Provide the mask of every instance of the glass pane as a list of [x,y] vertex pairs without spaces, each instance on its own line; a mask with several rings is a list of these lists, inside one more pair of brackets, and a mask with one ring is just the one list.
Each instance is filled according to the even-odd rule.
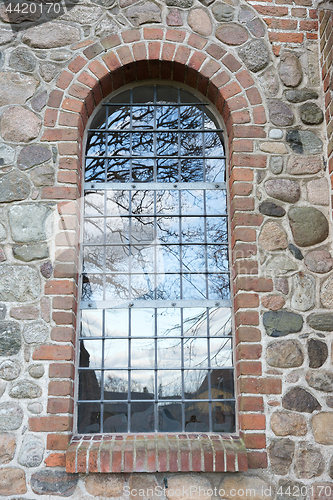
[[169,402],[167,403],[163,403],[158,405],[158,432],[182,432],[182,405],[177,403]]
[[137,250],[141,242],[143,245],[152,244],[155,238],[155,234],[154,225],[153,219],[149,217],[131,217],[130,237],[130,241],[132,245],[136,245]]
[[131,432],[154,432],[156,427],[155,423],[154,404],[141,402],[143,403],[131,403]]
[[[203,122],[202,107],[198,108],[191,106],[180,106],[180,122],[181,128],[186,129],[194,129],[203,127]],[[187,94],[186,98],[188,102],[191,101],[192,103],[195,102],[196,98]],[[183,92],[183,98],[185,96]]]
[[86,155],[89,156],[104,156],[106,153],[106,137],[105,133],[91,132],[89,134],[88,132]]
[[135,104],[132,108],[132,127],[135,128],[146,129],[153,128],[154,122],[154,107],[150,106],[135,106]]
[[227,369],[223,370],[213,370],[211,373],[211,383],[212,399],[232,399],[234,392],[234,373],[232,369]]
[[184,370],[184,387],[185,399],[191,399],[208,398],[208,394],[207,371],[205,370]]
[[209,332],[210,336],[218,336],[231,335],[231,328],[232,330],[231,321],[231,308],[217,308],[215,309],[210,309],[209,316]]
[[215,215],[226,214],[226,190],[206,190],[206,211],[207,215]]
[[209,402],[195,402],[193,403],[185,403],[185,432],[209,432]]
[[110,160],[108,160],[107,173],[107,182],[118,182],[125,183],[129,181],[130,177],[130,160],[126,158],[113,158]]
[[154,179],[154,160],[145,158],[146,159],[141,159],[133,158],[132,163],[132,182],[152,182]]
[[105,311],[105,337],[128,337],[128,325],[129,321],[128,314],[128,310],[116,309],[109,309]]
[[206,284],[206,278],[204,275],[196,274],[182,274],[182,297],[184,300],[199,299],[207,299]]
[[204,367],[208,367],[208,358],[207,339],[203,338],[188,338],[184,340],[184,366],[194,368]]
[[175,273],[180,273],[180,246],[173,246],[169,245],[171,246],[166,246],[160,247],[159,259],[162,259],[163,266],[163,270],[161,269],[159,270],[160,272],[164,270],[168,272]]
[[207,336],[207,308],[183,308],[183,320],[184,336],[194,337]]
[[208,242],[221,243],[227,243],[228,239],[227,224],[227,219],[224,217],[209,217],[206,224],[207,224],[206,228],[207,232],[207,238]]
[[179,215],[179,191],[173,190],[168,190],[162,191],[156,191],[156,213],[159,215]]
[[122,132],[120,133],[113,132],[108,134],[108,147],[107,151],[109,156],[130,156],[130,134]]
[[121,217],[114,217],[110,218],[106,218],[106,244],[127,244],[129,239],[129,232],[128,219]]
[[212,426],[213,424],[212,432],[227,432],[231,433],[235,432],[235,402],[212,402]]
[[104,218],[88,218],[90,219],[85,219],[84,224],[84,243],[100,244],[104,244]]
[[[121,106],[119,107],[113,106],[108,108],[109,117],[108,118],[108,129],[126,129],[130,127],[130,106]],[[125,96],[127,94],[121,94],[122,99],[122,103],[126,103],[127,100]],[[117,100],[112,100],[115,102]]]
[[216,367],[229,367],[233,366],[232,351],[232,346],[231,339],[212,338],[209,342],[210,342],[210,353],[211,367],[215,368]]
[[129,298],[129,275],[105,275],[105,300],[117,299],[121,299],[125,300]]
[[155,309],[131,309],[131,337],[151,337],[155,335]]
[[165,309],[157,309],[157,337],[181,337],[181,309],[171,308],[167,308]]
[[219,246],[215,245],[213,246],[207,246],[208,271],[213,272],[223,272],[225,273],[229,271],[228,254],[228,250],[227,246]]
[[127,418],[128,407],[126,403],[120,403],[104,404],[104,416],[103,431],[106,433],[123,433],[127,432],[128,428],[128,416]]
[[103,275],[99,274],[84,274],[82,278],[82,300],[91,301],[98,301],[103,300]]
[[112,371],[110,370],[104,370],[104,400],[123,400],[128,398],[128,371],[126,370],[123,371],[119,370]]
[[213,274],[208,276],[208,295],[209,299],[230,299],[230,280],[229,275],[224,274],[218,275]]
[[182,378],[180,370],[158,370],[157,379],[157,387],[158,395],[159,399],[181,399],[182,395]]
[[155,389],[154,371],[136,370],[131,370],[131,400],[145,400],[154,399]]
[[153,300],[154,298],[155,282],[155,278],[153,274],[148,275],[131,275],[131,299],[149,300]]
[[157,238],[163,243],[171,244],[172,243],[179,243],[179,218],[175,217],[159,217],[156,219],[157,233]]
[[104,368],[128,368],[128,339],[106,339],[104,342]]
[[[152,86],[148,86],[144,86],[134,87],[132,90],[132,97],[133,103],[141,103],[154,102],[154,87]],[[128,101],[123,101],[126,102]]]
[[97,370],[79,370],[79,400],[101,400],[101,371]]
[[138,368],[155,369],[155,343],[154,339],[131,339],[131,368]]
[[169,368],[181,368],[181,339],[163,339],[161,340],[157,340],[157,364],[158,368],[162,369]]
[[182,266],[183,272],[206,272],[205,246],[201,245],[182,245]]
[[156,297],[157,299],[166,300],[172,300],[180,298],[180,279],[179,275],[171,274],[161,277],[161,282],[157,282]]
[[100,433],[100,404],[96,403],[80,403],[78,406],[78,433],[83,434]]
[[169,86],[158,85],[156,88],[157,97],[157,101],[168,102],[178,102],[178,88]]
[[179,165],[178,160],[166,159],[161,159],[157,158],[157,182],[179,182]]
[[101,337],[103,334],[103,312],[100,310],[83,310],[81,313],[81,331],[80,335],[83,337]]
[[98,368],[102,367],[102,340],[92,340],[80,340],[80,353],[79,366],[82,367]]
[[107,197],[106,204],[106,214],[110,216],[114,216],[128,214],[129,210],[129,191],[111,191],[107,190],[106,193]]
[[178,129],[178,108],[173,106],[169,106],[165,105],[166,106],[160,106],[156,108],[156,112],[157,128],[162,129]]
[[203,156],[203,142],[202,133],[194,132],[187,133],[180,133],[180,152],[181,156]]
[[83,268],[84,272],[89,273],[99,272],[103,272],[104,264],[104,247],[102,246],[94,247],[96,246],[86,246],[83,250]]
[[135,215],[148,214],[154,215],[154,191],[144,190],[137,191],[133,190],[131,192],[131,213]]
[[97,159],[89,158],[86,159],[85,168],[85,182],[105,182],[105,172],[106,166],[104,157],[96,158]]
[[129,247],[125,246],[105,246],[105,258],[106,256],[105,268],[106,272],[123,272],[128,273],[129,267]]
[[153,140],[154,134],[150,132],[138,132],[132,134],[132,152],[133,156],[143,156],[152,155],[154,152],[154,145]]
[[181,182],[202,182],[204,179],[204,164],[202,158],[197,159],[193,158],[181,159]]
[[85,215],[103,215],[104,213],[104,191],[87,191],[85,192],[84,201],[84,211]]
[[182,225],[182,238],[183,242],[193,243],[198,242],[205,242],[204,222],[204,218],[192,217],[182,217],[181,221]]
[[205,159],[205,164],[206,182],[224,182],[225,180],[225,160],[223,159]]
[[219,137],[218,133],[214,132],[208,132],[204,134],[205,144],[205,156],[224,156],[224,150]]
[[157,156],[178,156],[178,134],[174,132],[168,132],[170,131],[162,133],[157,133],[156,136],[157,147],[156,152]]
[[181,209],[182,215],[204,215],[204,207],[203,190],[182,190],[181,193]]

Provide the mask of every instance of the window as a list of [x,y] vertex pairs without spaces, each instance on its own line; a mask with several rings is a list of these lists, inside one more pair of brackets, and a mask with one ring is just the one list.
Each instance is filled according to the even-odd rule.
[[235,411],[231,327],[230,282],[229,278],[225,170],[225,158],[222,131],[207,104],[184,90],[169,86],[156,85],[136,87],[122,92],[103,105],[95,116],[88,131],[85,166],[84,220],[82,252],[83,259],[77,413],[77,432],[84,434],[94,433],[187,432],[233,432],[235,428]]

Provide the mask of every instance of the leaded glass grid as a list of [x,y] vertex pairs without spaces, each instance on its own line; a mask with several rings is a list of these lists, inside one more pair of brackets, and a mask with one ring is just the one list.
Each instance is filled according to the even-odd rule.
[[182,89],[157,85],[132,88],[123,92],[104,105],[96,115],[88,131],[85,170],[84,220],[82,251],[83,260],[80,336],[78,410],[78,433],[128,432],[232,432],[235,428],[235,409],[231,328],[231,314],[225,172],[225,156],[222,132],[206,104]]

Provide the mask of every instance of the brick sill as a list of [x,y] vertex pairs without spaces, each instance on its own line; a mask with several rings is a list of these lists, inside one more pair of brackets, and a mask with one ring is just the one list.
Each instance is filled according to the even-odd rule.
[[94,473],[169,472],[231,472],[246,471],[248,467],[248,461],[246,449],[243,442],[239,437],[234,435],[202,434],[132,434],[92,435],[74,436],[66,453],[66,472],[71,473]]

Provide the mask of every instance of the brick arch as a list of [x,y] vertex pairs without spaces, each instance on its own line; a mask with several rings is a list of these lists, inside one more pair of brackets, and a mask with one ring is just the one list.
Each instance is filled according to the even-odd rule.
[[[266,426],[263,410],[263,394],[280,394],[281,390],[280,380],[262,377],[259,320],[259,293],[273,290],[272,279],[258,278],[257,236],[263,217],[255,212],[254,173],[266,167],[266,155],[255,150],[255,139],[265,139],[266,116],[261,97],[252,77],[239,60],[218,44],[208,43],[206,39],[183,31],[144,27],[143,32],[131,30],[105,38],[99,42],[83,47],[81,52],[58,77],[55,88],[50,94],[44,118],[44,131],[41,141],[53,143],[58,148],[59,166],[56,186],[42,188],[42,198],[56,201],[61,219],[56,241],[54,278],[46,283],[45,294],[53,296],[53,319],[57,325],[52,329],[51,339],[54,344],[36,348],[33,358],[53,361],[50,365],[50,386],[63,377],[73,378],[73,371],[77,301],[78,226],[79,208],[77,201],[81,193],[82,141],[86,125],[96,106],[114,91],[131,82],[153,79],[170,80],[185,84],[198,91],[213,104],[222,117],[228,133],[229,149],[229,178],[232,263],[234,282],[234,301],[236,369],[240,433],[248,449],[248,467],[267,467],[265,430]],[[30,418],[32,430],[57,432],[60,437],[48,436],[48,446],[50,450],[58,449],[71,433],[73,405],[67,410],[68,417],[58,416],[58,424],[53,415],[59,411],[51,388],[48,410],[54,423],[34,417]],[[51,466],[59,463],[59,453],[50,453],[47,464]],[[73,472],[72,465],[68,465],[68,470]]]

